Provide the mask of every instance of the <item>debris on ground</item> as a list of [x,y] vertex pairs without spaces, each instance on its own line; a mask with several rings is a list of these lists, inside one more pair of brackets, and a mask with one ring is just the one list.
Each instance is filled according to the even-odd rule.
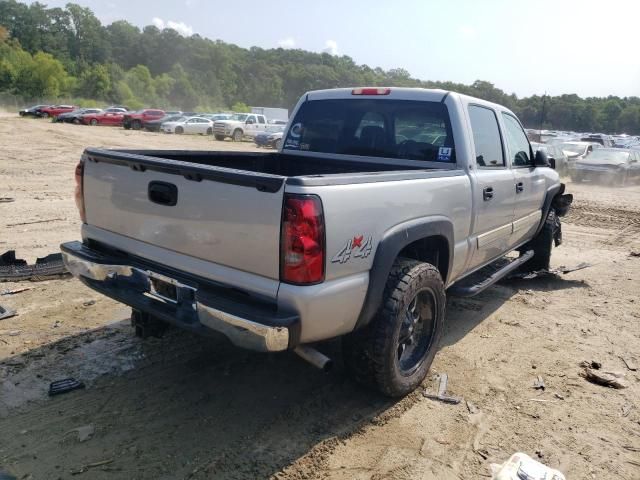
[[538,270],[531,272],[517,272],[508,277],[513,278],[525,280],[529,280],[539,278],[559,276],[560,274],[564,275],[593,266],[594,265],[584,262],[572,267],[561,266],[557,268],[553,269]]
[[30,287],[23,287],[25,288],[9,289],[1,290],[0,293],[1,296],[18,294],[19,293],[33,289]]
[[624,379],[624,374],[617,372],[609,372],[586,367],[581,373],[584,378],[592,383],[618,389],[623,389],[628,387],[628,383]]
[[423,392],[423,396],[430,399],[435,400],[441,401],[445,403],[454,404],[459,404],[462,399],[457,397],[447,396],[446,392],[448,380],[448,376],[445,372],[439,375],[439,385],[437,394],[432,394],[426,391]]
[[640,251],[631,251],[629,254],[630,257],[640,257]]
[[590,368],[595,370],[599,370],[602,366],[601,362],[596,361],[592,360],[593,361],[582,361],[579,365],[580,367],[585,368]]
[[83,306],[88,307],[96,304],[96,300],[92,300],[94,299],[83,302]]
[[491,464],[490,466],[492,473],[492,480],[519,480],[523,479],[540,480],[565,480],[565,476],[559,471],[551,468],[535,460],[523,453],[517,452],[511,456],[509,460],[503,464]]
[[63,261],[61,253],[51,254],[36,260],[35,264],[29,265],[25,260],[16,258],[14,250],[9,250],[0,256],[0,282],[6,281],[11,282],[27,280],[36,281],[46,280],[53,276],[60,276],[68,273]]
[[6,319],[17,315],[17,311],[7,308],[9,307],[4,307],[0,305],[0,320]]
[[558,399],[560,400],[564,400],[565,398],[564,396],[559,393],[555,392],[557,393],[554,393],[554,396]]
[[627,368],[628,370],[632,371],[636,371],[638,370],[638,366],[635,362],[635,360],[629,357],[620,356],[620,358]]
[[105,460],[88,464],[81,466],[79,469],[70,471],[71,475],[76,475],[87,472],[89,469],[98,467],[106,465],[111,463],[115,460],[113,459],[107,459],[109,460]]
[[0,203],[10,203],[15,201],[15,199],[11,197],[0,197]]
[[95,431],[94,425],[91,424],[79,427],[78,427],[68,431],[63,436],[65,437],[71,434],[75,434],[77,441],[81,443],[86,441],[90,439],[94,435]]
[[541,377],[543,376],[538,375],[536,380],[534,382],[533,388],[537,390],[539,390],[538,389],[543,391],[545,390],[545,386],[544,379]]
[[474,414],[478,412],[479,410],[477,406],[470,401],[467,400],[466,403],[467,408],[470,414]]
[[622,406],[622,415],[623,417],[627,417],[633,408],[633,404],[627,403],[626,404]]
[[58,221],[64,221],[67,219],[65,218],[51,218],[53,219],[48,219],[38,220],[8,224],[5,226],[10,227],[28,225],[44,223],[48,223]]
[[50,384],[49,391],[49,396],[53,396],[69,392],[74,390],[81,389],[85,389],[85,384],[71,377],[64,379],[55,381]]

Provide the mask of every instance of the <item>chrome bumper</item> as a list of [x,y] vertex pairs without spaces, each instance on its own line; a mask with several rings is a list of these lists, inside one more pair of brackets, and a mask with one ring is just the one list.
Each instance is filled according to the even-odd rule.
[[[61,245],[62,256],[69,272],[95,290],[139,310],[145,311],[175,325],[192,330],[211,330],[221,333],[237,346],[253,350],[269,352],[286,350],[296,344],[293,332],[299,331],[299,317],[290,315],[281,315],[271,310],[265,310],[255,305],[238,303],[209,293],[201,293],[198,282],[186,282],[149,269],[142,265],[115,263],[113,258],[106,257],[78,242],[72,242]],[[171,285],[175,288],[175,295],[172,299],[158,291],[156,287],[157,281]],[[223,303],[226,308],[221,308],[215,303]],[[251,313],[262,321],[251,318]]]

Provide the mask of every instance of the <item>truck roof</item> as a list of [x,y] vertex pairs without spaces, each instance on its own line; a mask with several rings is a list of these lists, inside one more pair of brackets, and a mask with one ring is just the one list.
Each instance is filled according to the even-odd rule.
[[[504,106],[474,97],[447,90],[439,89],[414,88],[406,87],[371,87],[385,90],[389,89],[389,94],[381,94],[376,97],[381,98],[386,98],[400,100],[413,100],[432,101],[436,102],[443,101],[450,95],[454,95],[465,101],[465,103],[474,103],[489,106],[495,109],[509,111],[511,111]],[[353,94],[353,91],[362,87],[355,87],[351,88],[341,88],[310,91],[306,93],[303,97],[305,101],[312,100],[358,98],[358,96]],[[364,95],[365,99],[375,97],[375,95]]]

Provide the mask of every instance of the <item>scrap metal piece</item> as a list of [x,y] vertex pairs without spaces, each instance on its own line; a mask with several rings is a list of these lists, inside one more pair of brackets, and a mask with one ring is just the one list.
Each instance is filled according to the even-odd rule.
[[17,315],[17,311],[8,308],[2,307],[0,304],[0,320],[1,320],[12,317]]
[[455,405],[460,403],[462,400],[461,398],[450,396],[446,394],[447,385],[448,381],[448,375],[445,373],[439,375],[439,385],[437,394],[433,394],[429,393],[425,390],[423,393],[423,397],[435,400],[442,401],[442,402]]
[[73,378],[65,378],[67,379],[58,380],[51,383],[49,389],[49,396],[53,396],[69,392],[75,390],[80,389],[84,389],[86,384]]

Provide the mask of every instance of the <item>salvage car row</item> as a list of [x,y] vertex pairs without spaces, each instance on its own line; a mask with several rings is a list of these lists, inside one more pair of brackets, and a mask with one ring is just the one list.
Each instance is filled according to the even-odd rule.
[[640,182],[640,138],[627,135],[610,136],[603,134],[588,133],[535,131],[529,130],[527,133],[532,140],[531,144],[534,150],[541,150],[546,153],[552,166],[563,176],[568,176],[575,182],[584,182],[597,183],[615,186],[624,186],[634,182]]
[[130,112],[125,106],[111,106],[104,109],[96,108],[81,108],[70,105],[36,105],[20,111],[19,115],[25,117],[52,118],[54,122],[59,122],[97,126],[120,126],[125,129],[142,130],[172,134],[191,134],[210,135],[221,141],[229,138],[234,141],[252,140],[260,147],[280,148],[282,140],[282,133],[287,122],[283,120],[269,120],[265,115],[253,113],[213,113],[201,114],[193,112],[169,111],[158,109],[144,109]]

